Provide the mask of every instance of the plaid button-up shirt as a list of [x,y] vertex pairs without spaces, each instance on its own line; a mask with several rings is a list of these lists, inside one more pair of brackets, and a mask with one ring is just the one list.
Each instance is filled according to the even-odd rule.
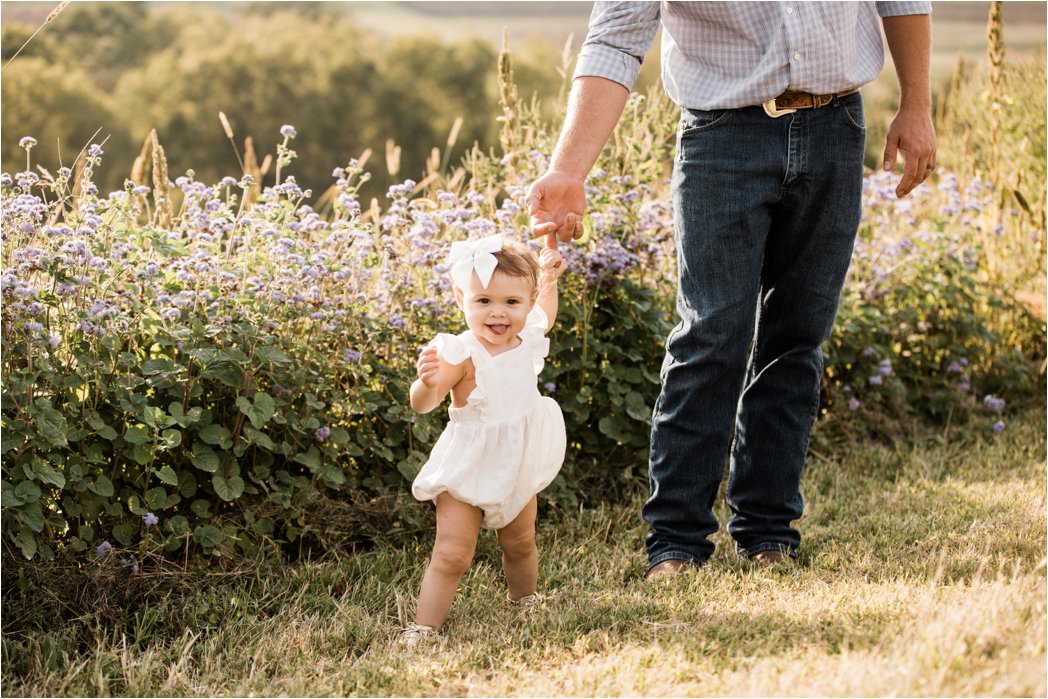
[[832,94],[860,86],[876,78],[883,66],[884,54],[880,17],[931,13],[931,2],[804,2],[788,0],[781,2],[595,2],[591,15],[587,37],[580,52],[573,77],[592,76],[608,78],[630,89],[662,22],[662,78],[667,94],[682,107],[710,110],[758,105],[790,89],[818,94]]

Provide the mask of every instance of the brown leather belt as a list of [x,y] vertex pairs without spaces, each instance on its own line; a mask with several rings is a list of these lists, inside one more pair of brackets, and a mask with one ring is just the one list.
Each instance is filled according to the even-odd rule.
[[770,117],[775,118],[792,113],[800,109],[819,108],[830,104],[835,97],[840,98],[856,93],[861,88],[855,88],[838,93],[820,95],[788,90],[777,97],[767,101],[762,104],[765,111]]

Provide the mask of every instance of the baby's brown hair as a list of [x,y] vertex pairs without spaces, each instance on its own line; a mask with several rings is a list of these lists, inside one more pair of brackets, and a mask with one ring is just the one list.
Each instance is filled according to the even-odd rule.
[[537,258],[533,250],[523,243],[515,240],[504,239],[500,250],[493,254],[497,261],[496,271],[501,271],[510,276],[529,279],[533,289],[537,289],[539,278],[539,266]]

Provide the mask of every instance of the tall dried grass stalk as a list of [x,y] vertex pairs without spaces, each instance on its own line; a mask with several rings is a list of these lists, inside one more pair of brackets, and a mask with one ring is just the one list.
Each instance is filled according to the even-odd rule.
[[43,22],[33,33],[17,50],[5,64],[0,71],[5,70],[35,37],[41,31],[49,24],[57,18],[66,7],[70,4],[71,0],[63,0],[50,12]]
[[152,143],[152,161],[153,191],[155,206],[155,214],[156,224],[162,228],[170,227],[172,220],[171,202],[168,193],[168,170],[166,156],[155,129],[151,131]]
[[[445,150],[443,158],[440,162],[439,167],[439,172],[443,173],[446,169],[449,163],[452,149],[457,142],[463,123],[463,118],[459,115],[455,120],[447,137]],[[434,147],[434,151],[438,150]]]
[[386,164],[388,173],[392,176],[396,176],[400,169],[401,163],[401,147],[396,145],[393,139],[386,139],[385,146]]
[[147,179],[147,172],[151,158],[153,143],[153,135],[151,131],[144,140],[139,154],[134,161],[130,175],[130,179],[138,186],[146,185]]
[[241,211],[246,211],[250,209],[253,204],[261,194],[262,174],[258,164],[252,137],[248,136],[244,142],[245,150],[243,170],[245,174],[250,175],[254,181],[252,185],[245,190],[241,206]]
[[232,146],[240,168],[242,172],[247,172],[245,165],[238,150],[235,140],[234,133],[229,121],[224,112],[220,111],[219,114],[219,119],[225,134]]
[[990,138],[991,144],[990,173],[991,181],[996,185],[1000,185],[1000,161],[1001,115],[1004,100],[1003,89],[1004,50],[1003,35],[1002,1],[994,0],[990,5],[987,26],[987,52],[990,65]]
[[503,123],[500,133],[500,141],[504,153],[508,158],[509,167],[513,168],[515,164],[516,152],[519,142],[519,98],[517,88],[513,78],[511,54],[508,48],[508,33],[504,28],[502,48],[498,56],[498,66],[497,77],[500,94],[500,104],[504,113],[497,119]]

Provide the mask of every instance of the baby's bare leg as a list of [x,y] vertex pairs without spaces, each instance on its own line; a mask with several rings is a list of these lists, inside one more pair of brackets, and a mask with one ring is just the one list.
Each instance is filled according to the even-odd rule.
[[431,558],[424,575],[417,607],[416,623],[437,628],[442,625],[449,611],[460,579],[472,562],[482,518],[482,511],[473,506],[459,501],[445,492],[436,497],[437,523],[436,539]]
[[533,497],[521,513],[507,526],[497,531],[498,542],[503,552],[503,566],[509,590],[510,599],[517,600],[536,592],[538,572],[538,555],[535,532],[537,505],[537,498]]

